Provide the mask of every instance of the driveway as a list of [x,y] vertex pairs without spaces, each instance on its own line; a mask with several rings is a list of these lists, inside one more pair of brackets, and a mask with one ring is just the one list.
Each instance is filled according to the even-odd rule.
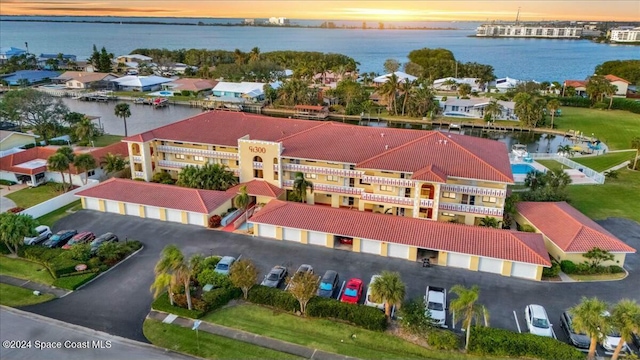
[[[482,289],[479,302],[489,307],[491,326],[517,331],[515,312],[522,330],[526,332],[523,316],[525,306],[532,303],[543,305],[556,325],[562,311],[580,301],[581,296],[596,296],[611,303],[623,298],[640,298],[640,258],[638,254],[629,255],[626,262],[630,275],[622,281],[595,283],[545,283],[505,277],[498,275],[445,267],[422,268],[421,264],[402,260],[281,241],[252,237],[162,221],[84,210],[64,218],[56,224],[55,229],[70,228],[101,233],[112,231],[122,239],[126,237],[142,241],[145,247],[141,252],[84,288],[61,299],[25,308],[32,312],[113,334],[141,341],[146,341],[142,333],[142,324],[150,308],[152,297],[148,289],[153,281],[153,269],[164,246],[175,243],[188,255],[199,253],[248,257],[253,260],[261,272],[260,279],[273,265],[280,264],[296,269],[302,263],[312,264],[317,274],[329,269],[338,271],[342,280],[354,277],[362,278],[367,284],[372,275],[386,269],[400,272],[407,287],[408,298],[422,296],[427,285],[450,287],[456,284],[468,286],[477,285]],[[640,249],[640,224],[622,219],[610,219],[600,223],[634,248]],[[560,328],[556,326],[556,332],[561,339]]]
[[0,213],[3,213],[7,211],[12,208],[16,207],[16,205],[14,201],[6,197],[2,196],[0,196]]

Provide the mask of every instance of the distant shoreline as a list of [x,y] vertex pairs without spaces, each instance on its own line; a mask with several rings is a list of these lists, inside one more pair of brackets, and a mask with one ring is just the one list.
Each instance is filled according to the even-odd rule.
[[411,26],[401,27],[395,26],[391,27],[377,28],[371,27],[363,28],[360,26],[346,26],[346,25],[331,27],[319,25],[300,25],[294,24],[288,25],[256,24],[252,25],[241,23],[205,23],[201,21],[193,23],[179,22],[146,21],[140,21],[100,20],[68,20],[46,19],[5,19],[0,21],[23,22],[36,22],[59,23],[88,23],[111,24],[124,24],[147,25],[161,25],[184,26],[212,26],[235,27],[260,27],[283,28],[312,28],[333,30],[336,29],[363,30],[462,30],[458,28],[448,27],[409,27]]

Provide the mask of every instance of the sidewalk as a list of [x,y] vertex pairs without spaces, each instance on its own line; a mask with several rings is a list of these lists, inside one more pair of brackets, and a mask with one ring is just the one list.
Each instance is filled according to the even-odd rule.
[[[355,358],[328,352],[299,345],[231,328],[202,321],[198,329],[212,334],[240,341],[278,351],[302,357],[307,359],[328,360],[337,360],[358,359]],[[166,318],[166,323],[173,324],[188,328],[192,328],[194,320],[186,318],[178,317],[174,315],[152,310],[147,317],[159,321],[164,321]]]
[[59,298],[63,297],[67,295],[72,292],[67,290],[53,287],[46,285],[38,283],[5,275],[0,275],[0,283],[8,284],[32,290],[36,290],[42,293],[49,293],[54,295]]

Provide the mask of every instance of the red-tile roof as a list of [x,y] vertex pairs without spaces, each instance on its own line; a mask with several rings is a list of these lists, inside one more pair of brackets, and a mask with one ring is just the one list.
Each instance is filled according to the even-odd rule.
[[427,181],[434,182],[446,183],[447,175],[435,166],[431,165],[426,167],[413,173],[410,179]]
[[125,179],[112,178],[100,184],[75,194],[80,197],[87,197],[145,205],[181,210],[198,213],[208,214],[220,207],[227,201],[231,199],[234,195],[225,191],[203,190],[187,188],[171,185],[144,182]]
[[238,194],[241,186],[247,186],[247,193],[252,196],[265,196],[275,198],[279,197],[284,191],[284,190],[274,185],[263,180],[255,179],[245,183],[239,184],[227,190],[227,192],[234,194]]
[[587,81],[585,80],[565,80],[564,85],[564,86],[577,88],[578,87],[586,87]]
[[277,200],[272,200],[262,209],[253,215],[249,222],[302,229],[352,237],[356,237],[413,246],[421,248],[482,256],[519,262],[550,266],[550,260],[541,234],[518,232],[419,219],[327,207],[323,207]]
[[627,252],[632,253],[637,251],[621,241],[598,224],[565,202],[519,202],[517,206],[517,211],[566,253],[579,253],[586,252],[595,247],[612,252]]
[[617,81],[623,82],[628,84],[632,83],[624,79],[614,75],[610,74],[607,75],[604,76],[604,77],[611,82],[616,81]]

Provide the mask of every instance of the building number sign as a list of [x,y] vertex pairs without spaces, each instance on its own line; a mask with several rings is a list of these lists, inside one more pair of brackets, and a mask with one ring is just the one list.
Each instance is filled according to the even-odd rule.
[[267,148],[263,147],[250,146],[249,149],[252,153],[266,153],[266,149]]

